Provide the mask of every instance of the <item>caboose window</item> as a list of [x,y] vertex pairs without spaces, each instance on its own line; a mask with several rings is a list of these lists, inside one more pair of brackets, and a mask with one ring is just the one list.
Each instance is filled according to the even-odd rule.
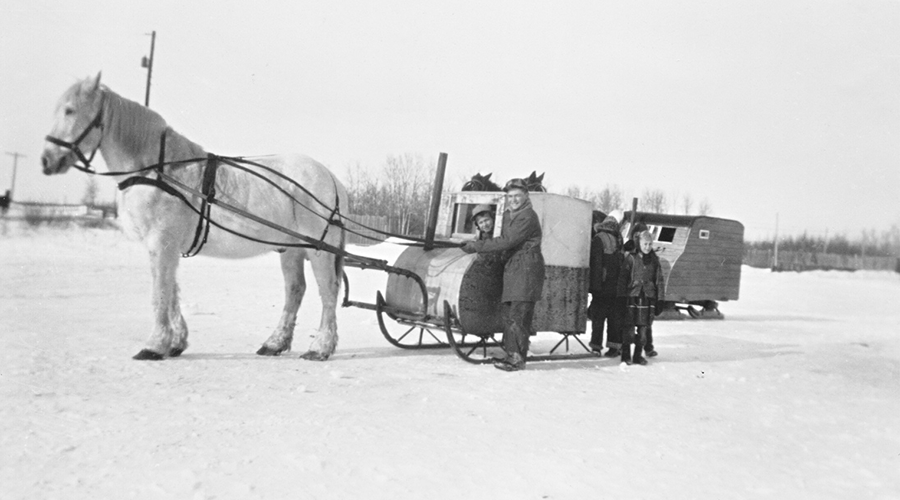
[[710,235],[710,231],[708,230],[700,230],[699,233],[699,238],[702,239],[709,239]]
[[[453,233],[470,234],[476,234],[477,229],[472,218],[472,213],[474,209],[478,204],[474,203],[457,203],[455,207],[453,225]],[[492,206],[495,211],[496,207]]]
[[676,231],[676,227],[662,227],[659,232],[659,235],[657,239],[658,242],[666,242],[670,243],[674,241]]

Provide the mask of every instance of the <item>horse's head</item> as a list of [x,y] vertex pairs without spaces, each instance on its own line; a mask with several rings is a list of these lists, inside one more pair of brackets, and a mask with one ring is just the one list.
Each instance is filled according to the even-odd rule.
[[[46,137],[47,142],[41,157],[44,175],[51,175],[64,173],[79,160],[88,165],[99,147],[103,133],[102,115],[103,111],[103,91],[100,87],[100,72],[96,77],[77,82],[68,89],[59,100],[55,112],[54,123],[50,133]],[[85,157],[84,151],[90,151],[90,158]]]
[[461,191],[501,191],[501,188],[496,184],[490,180],[492,174],[482,175],[480,173],[476,173],[470,180],[465,183],[461,189]]
[[524,179],[529,192],[547,192],[546,188],[543,186],[542,182],[545,174],[543,173],[538,177],[535,170],[529,176]]

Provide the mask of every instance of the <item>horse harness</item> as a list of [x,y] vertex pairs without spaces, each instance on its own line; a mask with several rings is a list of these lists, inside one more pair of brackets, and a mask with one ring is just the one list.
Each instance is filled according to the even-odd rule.
[[[219,164],[224,162],[252,173],[249,169],[239,166],[236,162],[249,163],[260,167],[268,168],[253,162],[239,158],[222,157],[208,152],[206,159],[199,193],[185,185],[179,186],[200,197],[201,204],[199,209],[195,208],[186,195],[171,184],[177,180],[163,173],[166,165],[180,165],[202,161],[202,158],[165,162],[166,131],[161,132],[159,158],[157,164],[127,172],[98,172],[92,168],[91,164],[102,142],[104,129],[103,118],[106,95],[103,92],[100,109],[85,129],[72,141],[67,141],[48,135],[44,139],[55,145],[68,149],[76,155],[81,164],[75,163],[72,167],[91,175],[111,176],[132,175],[118,184],[118,189],[122,191],[136,185],[143,185],[155,187],[179,199],[199,215],[198,222],[190,248],[182,253],[182,257],[192,257],[199,253],[207,241],[211,224],[237,236],[257,242],[282,247],[293,247],[322,249],[330,225],[343,226],[340,211],[340,200],[335,180],[335,204],[328,217],[326,227],[319,241],[306,244],[280,243],[260,240],[229,229],[214,222],[210,216],[211,206],[217,203],[215,185]],[[101,131],[101,139],[88,157],[80,148],[80,144],[95,127]],[[294,182],[300,188],[320,204],[328,207],[306,189]],[[156,171],[156,177],[141,175],[150,171]],[[269,169],[267,170],[292,182],[289,178]],[[300,238],[307,241],[313,238]]]
[[[123,191],[135,185],[153,186],[179,199],[200,216],[191,247],[181,255],[187,257],[196,256],[206,243],[211,225],[231,234],[255,242],[274,246],[283,251],[285,247],[298,248],[310,248],[342,254],[343,250],[324,241],[332,225],[362,236],[366,235],[347,228],[340,210],[340,198],[335,177],[331,177],[334,186],[335,198],[333,207],[328,206],[307,189],[286,175],[256,162],[240,157],[226,157],[208,153],[206,158],[200,191],[183,184],[164,172],[164,167],[182,165],[203,161],[204,157],[165,162],[166,131],[161,134],[158,163],[127,172],[98,172],[92,168],[91,163],[101,146],[104,134],[103,114],[106,102],[106,94],[102,93],[101,104],[97,113],[82,133],[73,141],[65,141],[49,135],[45,136],[46,141],[73,152],[82,164],[74,163],[72,167],[87,174],[106,176],[131,176],[118,183],[118,188]],[[230,206],[217,199],[215,185],[218,168],[223,162],[259,178],[267,182],[294,201],[326,221],[325,229],[318,240],[289,230],[255,216],[237,207]],[[251,237],[216,223],[210,216],[211,205],[218,205],[261,224],[288,234],[308,243],[272,242]],[[321,206],[331,210],[327,217],[304,205],[287,191],[263,175],[240,164],[248,164],[260,168],[300,189]],[[95,127],[101,131],[100,141],[88,157],[80,148],[81,143]],[[414,242],[425,243],[423,239],[397,235],[354,221],[354,224],[379,234],[404,238]],[[185,194],[175,186],[202,199],[200,209],[195,208]],[[156,178],[143,175],[151,171],[156,171]],[[457,247],[462,245],[449,243],[441,246]]]
[[[213,225],[230,233],[249,240],[284,247],[288,246],[293,247],[321,249],[331,225],[343,227],[340,211],[340,199],[336,183],[332,177],[335,194],[335,203],[328,216],[325,228],[317,244],[279,244],[256,239],[220,225],[213,221],[210,214],[212,205],[217,204],[215,187],[218,169],[222,162],[255,175],[260,176],[238,163],[248,163],[262,167],[289,180],[289,178],[257,163],[239,158],[225,157],[208,153],[205,162],[199,193],[183,185],[179,186],[200,197],[201,203],[199,210],[195,208],[186,197],[171,184],[179,182],[164,173],[163,168],[166,164],[185,163],[185,161],[165,163],[165,130],[160,140],[159,161],[153,168],[156,172],[156,177],[134,176],[122,181],[118,186],[121,191],[135,185],[146,185],[156,187],[180,199],[199,215],[198,222],[192,243],[188,251],[182,253],[182,257],[193,257],[200,253],[208,238],[210,226]],[[322,205],[328,207],[298,183],[297,186]],[[246,212],[231,207],[231,210],[249,216]],[[279,187],[282,192],[288,193]]]

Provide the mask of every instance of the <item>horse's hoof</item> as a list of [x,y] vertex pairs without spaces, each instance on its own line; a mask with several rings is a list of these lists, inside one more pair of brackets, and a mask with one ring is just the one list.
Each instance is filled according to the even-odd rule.
[[256,353],[257,355],[266,356],[276,356],[281,354],[285,350],[284,348],[280,349],[273,349],[263,344]]
[[169,350],[168,356],[171,357],[178,357],[184,352],[185,348],[173,348]]
[[301,359],[315,361],[326,361],[330,356],[330,355],[314,351],[308,351],[300,356]]
[[157,361],[163,359],[163,355],[157,353],[153,351],[146,349],[142,349],[139,353],[134,356],[133,355],[133,359],[138,360],[150,360]]

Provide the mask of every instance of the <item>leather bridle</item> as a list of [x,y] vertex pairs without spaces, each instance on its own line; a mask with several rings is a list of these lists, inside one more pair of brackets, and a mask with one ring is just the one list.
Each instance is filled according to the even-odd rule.
[[[61,147],[68,149],[74,153],[82,163],[84,167],[77,165],[72,165],[76,168],[88,172],[93,172],[91,169],[91,163],[102,142],[104,127],[102,119],[105,105],[106,94],[103,92],[100,107],[96,115],[86,128],[75,140],[70,142],[59,139],[50,135],[45,136],[45,140]],[[101,137],[97,145],[88,158],[80,148],[80,144],[94,128],[98,128],[101,133]]]

